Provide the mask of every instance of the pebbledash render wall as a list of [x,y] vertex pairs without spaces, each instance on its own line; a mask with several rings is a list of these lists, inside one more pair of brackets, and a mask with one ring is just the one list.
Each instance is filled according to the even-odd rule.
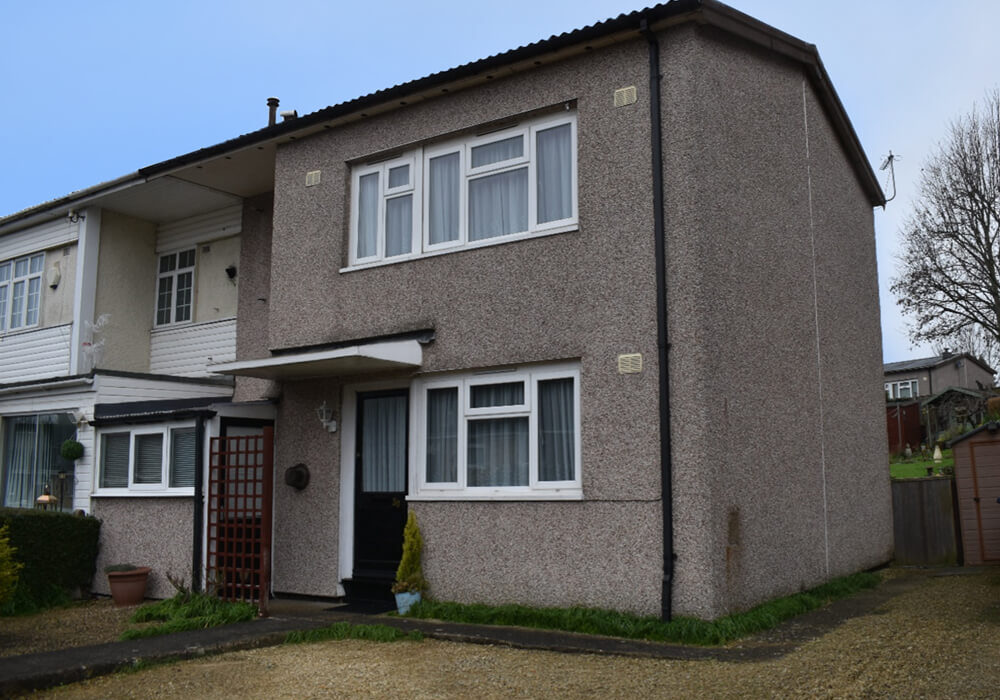
[[92,515],[101,520],[101,541],[92,588],[95,593],[110,595],[104,568],[109,565],[128,563],[138,566],[147,566],[152,568],[147,585],[146,596],[150,598],[169,598],[177,592],[166,576],[191,584],[193,513],[193,498],[189,497],[138,498],[93,496],[91,502]]
[[662,46],[668,277],[669,281],[674,489],[677,577],[674,588],[676,610],[711,617],[890,560],[893,549],[889,479],[885,468],[880,333],[872,205],[859,183],[800,66],[707,28],[687,27],[671,34]]
[[[270,349],[292,348],[432,328],[437,338],[424,349],[424,374],[575,359],[581,364],[582,502],[411,502],[425,535],[425,569],[434,595],[442,599],[558,605],[581,604],[658,614],[662,563],[655,289],[647,42],[634,39],[280,146],[277,156],[267,324]],[[711,617],[887,560],[891,555],[888,478],[881,462],[881,370],[872,210],[800,67],[706,29],[683,25],[660,33],[670,322],[676,574],[673,612]],[[361,270],[340,272],[347,263],[350,163],[541,111],[561,112],[569,102],[578,116],[579,230]],[[321,400],[340,406],[345,380],[283,383],[276,438],[274,589],[331,596],[344,572],[337,567],[341,493],[340,434],[325,433],[312,413]],[[281,469],[300,460],[310,465],[314,481],[301,493],[280,484]],[[615,358],[638,351],[645,360],[642,374],[620,375]],[[613,107],[614,89],[636,85],[639,99],[633,106]],[[322,184],[305,189],[305,172],[322,170]],[[241,311],[250,300],[244,265],[241,275]],[[239,353],[260,351],[240,344]]]
[[[583,502],[411,502],[425,534],[425,569],[435,595],[446,600],[528,601],[541,605],[587,604],[645,612],[658,612],[661,570],[655,315],[648,102],[615,109],[612,96],[617,87],[646,84],[646,44],[636,41],[461,92],[283,146],[277,155],[269,326],[271,348],[291,347],[433,328],[437,338],[424,349],[424,373],[579,359],[581,370]],[[578,121],[579,230],[363,270],[339,272],[347,264],[349,163],[406,146],[483,128],[484,124],[542,110],[561,115],[573,100]],[[339,480],[304,508],[284,509],[281,500],[298,498],[276,487],[274,583],[276,590],[321,593],[331,585],[326,564],[309,555],[307,542],[293,542],[291,533],[313,525],[338,547]],[[341,433],[324,435],[312,412],[320,398],[313,383],[283,384],[276,439],[278,469],[300,460],[338,475]],[[641,351],[648,362],[642,375],[618,375],[617,355]],[[321,185],[304,188],[305,172],[322,170]],[[335,398],[335,387],[328,387],[327,402]]]

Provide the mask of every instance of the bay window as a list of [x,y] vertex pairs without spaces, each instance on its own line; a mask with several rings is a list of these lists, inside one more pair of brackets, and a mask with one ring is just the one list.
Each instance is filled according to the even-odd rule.
[[415,469],[415,498],[579,498],[581,494],[580,463],[579,370],[571,364],[508,372],[456,375],[445,379],[419,380],[414,389]]
[[350,266],[360,266],[388,262],[469,247],[498,243],[515,238],[572,230],[577,224],[576,118],[573,113],[531,121],[495,132],[421,147],[380,162],[359,165],[352,169],[351,204]]

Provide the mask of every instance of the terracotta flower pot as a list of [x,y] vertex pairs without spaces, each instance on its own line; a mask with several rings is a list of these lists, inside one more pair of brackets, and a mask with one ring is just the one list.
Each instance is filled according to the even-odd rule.
[[124,607],[137,605],[142,603],[144,599],[148,576],[151,571],[150,567],[139,567],[134,570],[107,572],[112,598],[116,607]]

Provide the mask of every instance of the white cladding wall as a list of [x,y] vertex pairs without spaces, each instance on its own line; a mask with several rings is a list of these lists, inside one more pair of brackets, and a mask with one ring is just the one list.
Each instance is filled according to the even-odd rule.
[[235,360],[236,336],[236,318],[153,330],[151,336],[150,372],[157,374],[191,377],[204,377],[212,374],[206,367],[210,364]]
[[38,251],[56,247],[74,242],[78,239],[79,223],[70,223],[68,219],[62,218],[47,223],[0,237],[0,261]]
[[72,323],[58,326],[7,334],[0,337],[0,383],[28,381],[68,375],[71,350],[71,335]]

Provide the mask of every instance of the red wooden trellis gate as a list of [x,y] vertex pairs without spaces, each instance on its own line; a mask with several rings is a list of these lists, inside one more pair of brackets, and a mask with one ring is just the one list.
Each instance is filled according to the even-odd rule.
[[261,434],[211,438],[211,459],[209,467],[207,537],[207,583],[222,599],[258,602],[262,614],[266,614],[270,582],[272,486],[273,460],[273,428],[266,426]]

